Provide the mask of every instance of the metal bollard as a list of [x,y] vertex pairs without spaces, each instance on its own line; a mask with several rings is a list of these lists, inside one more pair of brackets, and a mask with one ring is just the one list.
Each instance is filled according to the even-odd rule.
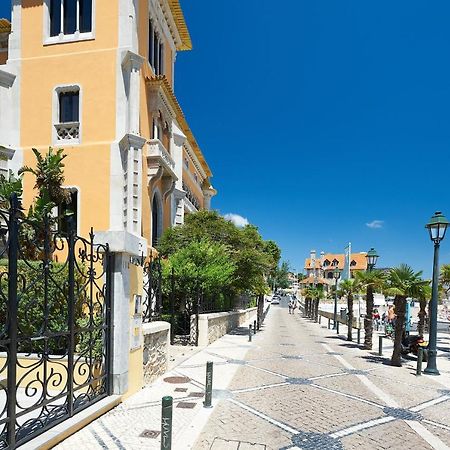
[[422,372],[423,353],[423,348],[419,346],[418,350],[417,367],[416,372],[416,376],[421,376]]
[[360,331],[361,331],[359,327],[357,330],[357,343],[360,344]]
[[379,337],[379,353],[378,351],[379,356],[382,356],[383,352],[382,354],[382,349],[383,337],[381,334]]
[[319,315],[319,326],[321,323],[321,317],[323,316]]
[[248,334],[249,338],[249,342],[253,341],[252,340],[252,326],[250,323],[249,327],[249,331]]
[[254,320],[253,325],[254,333],[255,335],[257,331],[256,326],[256,320]]
[[339,322],[340,324],[339,320],[337,320],[336,325],[337,334],[339,334]]
[[170,396],[166,396],[162,398],[162,405],[161,428],[161,450],[170,450],[172,447],[172,422],[173,402],[173,398]]
[[330,329],[331,324],[331,320],[329,317],[328,319],[328,329]]
[[207,362],[206,371],[205,393],[205,400],[203,404],[205,408],[211,408],[212,406],[212,395],[213,373],[213,364],[212,360]]

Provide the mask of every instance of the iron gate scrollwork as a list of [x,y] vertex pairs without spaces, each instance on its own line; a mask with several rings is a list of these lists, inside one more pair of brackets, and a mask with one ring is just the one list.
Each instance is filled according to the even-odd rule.
[[0,272],[0,449],[14,449],[111,393],[110,369],[111,365],[111,276],[112,258],[107,245],[95,244],[92,231],[87,239],[77,236],[72,225],[67,233],[59,233],[50,218],[46,217],[41,224],[24,218],[14,195],[9,211],[0,211],[0,257],[1,261]]
[[161,319],[162,307],[162,274],[161,257],[150,255],[148,261],[144,262],[143,272],[144,284],[143,288],[144,292],[142,317],[144,322],[149,322]]

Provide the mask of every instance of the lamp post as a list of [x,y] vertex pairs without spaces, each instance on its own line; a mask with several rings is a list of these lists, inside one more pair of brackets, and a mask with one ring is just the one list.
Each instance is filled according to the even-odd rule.
[[[369,284],[366,291],[366,311],[364,327],[366,331],[365,336],[365,342],[364,344],[366,348],[371,349],[372,347],[373,320],[373,309],[374,305],[373,296],[373,286]],[[373,247],[366,253],[367,267],[367,271],[370,272],[374,269],[376,263],[379,256]],[[372,324],[372,326],[369,325]]]
[[434,260],[433,267],[432,290],[432,296],[430,306],[430,324],[429,335],[428,358],[427,366],[423,373],[434,375],[439,375],[436,362],[437,350],[437,323],[438,301],[439,258],[439,252],[440,242],[444,239],[449,222],[441,212],[437,211],[426,226],[429,232],[430,237],[434,244]]
[[337,315],[337,287],[338,281],[340,277],[340,272],[338,267],[336,267],[333,272],[333,277],[335,281],[335,289],[334,308],[334,318],[333,329],[336,329]]

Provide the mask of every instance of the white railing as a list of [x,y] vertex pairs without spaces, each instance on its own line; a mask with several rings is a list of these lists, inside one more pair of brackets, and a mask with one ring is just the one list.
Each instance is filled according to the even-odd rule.
[[67,141],[78,140],[79,138],[80,122],[66,122],[68,123],[55,124],[56,133],[58,141]]
[[159,139],[153,139],[148,142],[148,157],[160,157],[173,171],[175,168],[175,162],[167,151],[162,143]]

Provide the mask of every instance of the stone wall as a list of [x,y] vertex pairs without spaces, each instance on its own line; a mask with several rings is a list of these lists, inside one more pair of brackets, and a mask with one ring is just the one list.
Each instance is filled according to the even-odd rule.
[[251,319],[256,319],[257,311],[257,307],[244,310],[240,310],[231,312],[218,313],[202,314],[199,315],[198,333],[199,333],[198,346],[205,346],[212,343],[232,330],[245,324]]
[[165,373],[168,369],[170,337],[170,324],[167,322],[159,322],[143,323],[144,346],[143,353],[144,383],[147,384],[151,383],[157,378]]

